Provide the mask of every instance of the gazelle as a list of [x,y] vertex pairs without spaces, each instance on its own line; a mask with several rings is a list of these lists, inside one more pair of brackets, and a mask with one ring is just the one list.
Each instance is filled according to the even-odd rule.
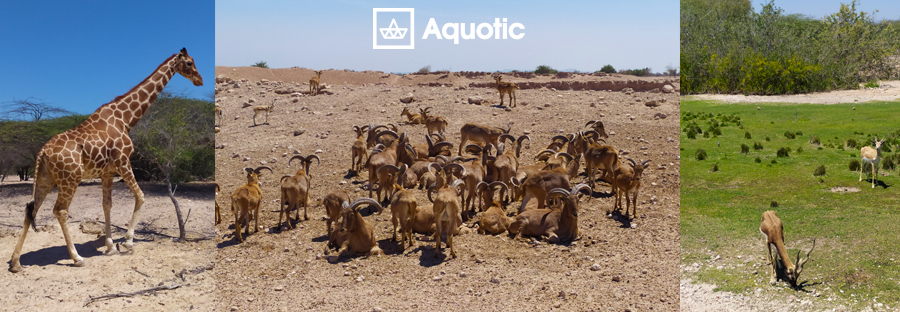
[[310,87],[309,94],[314,96],[318,94],[319,91],[320,79],[322,71],[315,71],[316,76],[311,78],[309,81]]
[[796,288],[798,279],[803,269],[804,264],[809,260],[809,256],[815,247],[815,240],[813,240],[813,246],[806,254],[806,258],[801,260],[800,256],[800,252],[798,249],[797,259],[795,263],[791,263],[784,245],[783,229],[783,225],[781,221],[777,216],[775,211],[767,211],[762,214],[762,222],[760,226],[760,231],[766,239],[767,263],[772,265],[770,284],[774,285],[776,282],[776,275],[775,271],[776,265],[775,258],[772,251],[773,246],[777,249],[777,253],[783,264],[788,281],[792,287]]
[[255,120],[256,116],[265,112],[265,124],[269,125],[268,124],[267,117],[268,119],[268,113],[272,111],[274,108],[275,104],[275,100],[273,98],[273,102],[271,105],[267,105],[255,106],[253,109],[254,114],[253,118],[254,126],[258,125],[257,124]]
[[[872,187],[874,190],[875,184],[875,179],[877,179],[877,168],[879,163],[881,159],[881,151],[880,149],[883,142],[885,141],[886,137],[879,141],[878,142],[877,137],[873,141],[875,147],[874,149],[868,146],[861,147],[861,154],[863,163],[860,167],[860,176],[859,181],[862,182],[862,173],[865,166],[871,163],[872,169]],[[867,175],[868,178],[868,172]]]

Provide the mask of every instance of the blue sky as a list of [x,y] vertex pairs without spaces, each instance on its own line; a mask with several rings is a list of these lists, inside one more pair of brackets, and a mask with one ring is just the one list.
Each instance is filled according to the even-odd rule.
[[[787,0],[779,1],[775,0],[775,6],[780,7],[787,14],[792,14],[797,13],[813,17],[819,19],[839,11],[841,3],[851,4],[852,0]],[[900,19],[900,1],[896,0],[862,0],[857,2],[857,12],[873,13],[876,9],[875,17],[876,21],[887,19],[890,20],[896,20]],[[752,6],[755,11],[759,12],[763,4],[767,4],[770,0],[752,0]]]
[[82,114],[90,114],[99,107],[131,89],[154,71],[164,60],[184,47],[195,60],[196,66],[204,79],[204,87],[194,87],[186,78],[176,75],[166,88],[195,98],[208,99],[214,88],[214,1],[4,1],[0,14],[0,103],[32,97],[49,104]]
[[[225,1],[216,2],[216,64],[224,66],[247,66],[263,60],[272,68],[287,68],[295,66],[317,69],[375,70],[389,72],[411,72],[430,65],[432,70],[474,71],[519,70],[533,70],[539,65],[545,64],[557,69],[598,70],[604,65],[611,64],[617,69],[648,68],[660,73],[669,65],[679,67],[679,1],[658,1],[426,1]],[[372,49],[373,33],[373,8],[415,8],[415,50],[376,50]],[[495,18],[508,18],[508,25],[517,22],[525,26],[523,39],[460,40],[459,44],[432,36],[422,39],[429,18],[434,18],[439,28],[446,23],[493,23]]]

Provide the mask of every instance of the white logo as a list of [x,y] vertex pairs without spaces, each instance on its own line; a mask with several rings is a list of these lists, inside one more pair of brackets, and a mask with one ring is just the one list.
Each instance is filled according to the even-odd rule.
[[[415,36],[414,33],[414,8],[373,8],[373,49],[414,49]],[[378,19],[379,15],[390,15],[391,21],[388,27],[379,27]],[[409,27],[398,27],[397,17],[401,19],[401,24],[406,25],[404,16],[389,13],[408,13],[409,17],[408,23]],[[383,18],[381,21],[386,22],[388,18]],[[389,14],[378,14],[380,13],[387,13]],[[408,37],[407,34],[413,34]]]
[[392,19],[390,27],[386,28],[379,28],[383,38],[388,39],[403,39],[405,36],[408,29],[406,28],[400,28],[397,26],[396,19]]

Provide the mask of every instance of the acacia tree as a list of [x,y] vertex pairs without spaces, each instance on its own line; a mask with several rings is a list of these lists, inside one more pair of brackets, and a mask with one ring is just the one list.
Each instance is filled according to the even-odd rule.
[[130,132],[135,144],[135,153],[132,157],[134,163],[150,164],[149,176],[166,181],[168,188],[168,195],[174,206],[179,228],[179,242],[185,241],[186,232],[185,225],[189,219],[190,210],[184,216],[175,194],[178,184],[212,176],[214,169],[214,157],[213,144],[214,140],[213,125],[213,102],[193,99],[163,91],[141,120]]

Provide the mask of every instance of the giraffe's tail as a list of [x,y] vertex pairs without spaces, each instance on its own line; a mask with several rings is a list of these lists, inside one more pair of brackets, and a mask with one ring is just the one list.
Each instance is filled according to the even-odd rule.
[[[35,220],[37,211],[34,197],[31,201],[26,204],[25,217],[27,221],[31,224],[33,230],[37,232],[36,226],[36,222]],[[34,183],[33,196],[37,194],[37,190],[38,184],[37,178],[42,167],[44,161],[45,155],[42,149],[38,154],[36,158],[34,173],[35,171],[35,179]]]

